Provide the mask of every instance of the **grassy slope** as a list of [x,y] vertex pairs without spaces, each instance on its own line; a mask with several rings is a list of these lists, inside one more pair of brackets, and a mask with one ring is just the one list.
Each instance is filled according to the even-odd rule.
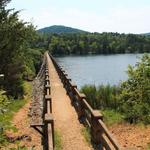
[[16,129],[13,125],[12,127],[11,120],[12,120],[15,113],[17,112],[27,103],[28,99],[31,95],[31,83],[27,82],[24,82],[23,87],[24,85],[25,94],[24,99],[20,99],[16,100],[12,99],[9,99],[10,103],[7,107],[7,111],[3,114],[0,114],[0,126],[3,127],[3,131],[2,133],[2,129],[1,127],[0,141],[0,145],[2,145],[7,144],[8,140],[7,142],[5,135],[5,130],[10,130],[10,129],[14,131],[16,131]]

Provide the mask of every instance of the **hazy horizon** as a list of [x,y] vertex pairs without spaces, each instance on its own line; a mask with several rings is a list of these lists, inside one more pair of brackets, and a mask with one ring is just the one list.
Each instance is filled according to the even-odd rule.
[[150,1],[148,0],[137,1],[135,0],[129,1],[131,0],[122,1],[124,0],[101,0],[103,1],[95,0],[94,1],[88,0],[78,0],[74,1],[64,0],[57,1],[51,0],[45,0],[44,2],[40,1],[30,0],[31,1],[23,0],[22,1],[16,0],[12,0],[8,7],[9,8],[14,8],[17,10],[22,10],[19,17],[25,21],[32,22],[38,29],[55,25],[63,25],[69,27],[75,28],[91,32],[108,32],[129,33],[133,33],[137,34],[144,33],[150,33],[150,22],[149,18],[150,12]]

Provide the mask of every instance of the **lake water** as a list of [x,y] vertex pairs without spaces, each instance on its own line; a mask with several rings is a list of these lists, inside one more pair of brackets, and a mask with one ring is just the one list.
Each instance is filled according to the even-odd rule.
[[57,62],[61,65],[72,80],[75,84],[76,83],[79,88],[84,85],[87,84],[93,84],[97,85],[104,84],[116,85],[120,83],[120,81],[128,79],[127,78],[127,73],[126,75],[127,68],[129,64],[134,65],[135,65],[138,60],[138,57],[141,57],[141,54],[118,54],[114,55],[104,55],[84,56],[72,56],[58,57],[56,58]]

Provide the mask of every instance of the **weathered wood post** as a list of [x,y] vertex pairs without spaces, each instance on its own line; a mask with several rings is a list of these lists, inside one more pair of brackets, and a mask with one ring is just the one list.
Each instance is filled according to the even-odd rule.
[[71,103],[73,106],[76,100],[75,97],[75,89],[77,89],[77,85],[73,83],[72,83],[70,95],[71,99]]
[[64,76],[64,78],[63,83],[65,89],[66,87],[68,74],[65,73]]
[[58,70],[58,74],[60,77],[62,72],[62,68],[61,66]]
[[65,72],[66,71],[62,70],[61,80],[64,86],[65,76]]
[[50,84],[49,77],[50,76],[46,76],[45,81],[45,85],[46,85]]
[[47,85],[45,85],[45,95],[50,95],[51,94],[50,89],[51,88],[49,84]]
[[91,141],[96,144],[98,145],[101,144],[101,136],[102,132],[99,125],[98,126],[98,121],[99,119],[103,119],[103,117],[101,113],[97,110],[94,110],[91,115]]
[[45,137],[44,142],[45,140],[45,149],[43,150],[53,150],[54,148],[54,122],[53,115],[48,113],[46,115],[45,113],[44,123]]
[[86,98],[85,94],[81,93],[79,95],[80,100],[79,98],[79,101],[78,114],[80,122],[83,123],[84,123],[85,117],[85,109],[83,103],[83,99],[85,99]]
[[47,68],[45,71],[45,85],[49,85],[50,83],[48,70]]
[[46,109],[47,111],[46,112],[52,113],[52,100],[50,95],[45,95]]
[[66,84],[65,89],[66,87],[66,93],[69,94],[70,90],[70,84],[68,83],[72,80],[69,78],[66,79]]

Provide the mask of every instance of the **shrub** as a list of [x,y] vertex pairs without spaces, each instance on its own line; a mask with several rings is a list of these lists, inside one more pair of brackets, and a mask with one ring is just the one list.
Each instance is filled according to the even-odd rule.
[[119,86],[102,85],[98,86],[100,87],[95,87],[95,85],[86,85],[81,88],[81,92],[82,92],[86,95],[87,99],[87,100],[91,106],[95,109],[100,109],[111,108],[117,110],[120,104],[120,102],[118,98],[119,92],[120,94],[120,90]]
[[146,123],[150,123],[150,55],[146,54],[141,58],[141,61],[137,63],[134,67],[130,66],[128,68],[128,72],[127,70],[128,76],[128,80],[122,83],[121,86],[121,92],[120,96],[121,104],[121,110],[125,115],[126,119],[131,123],[134,123],[142,121],[142,122]]

